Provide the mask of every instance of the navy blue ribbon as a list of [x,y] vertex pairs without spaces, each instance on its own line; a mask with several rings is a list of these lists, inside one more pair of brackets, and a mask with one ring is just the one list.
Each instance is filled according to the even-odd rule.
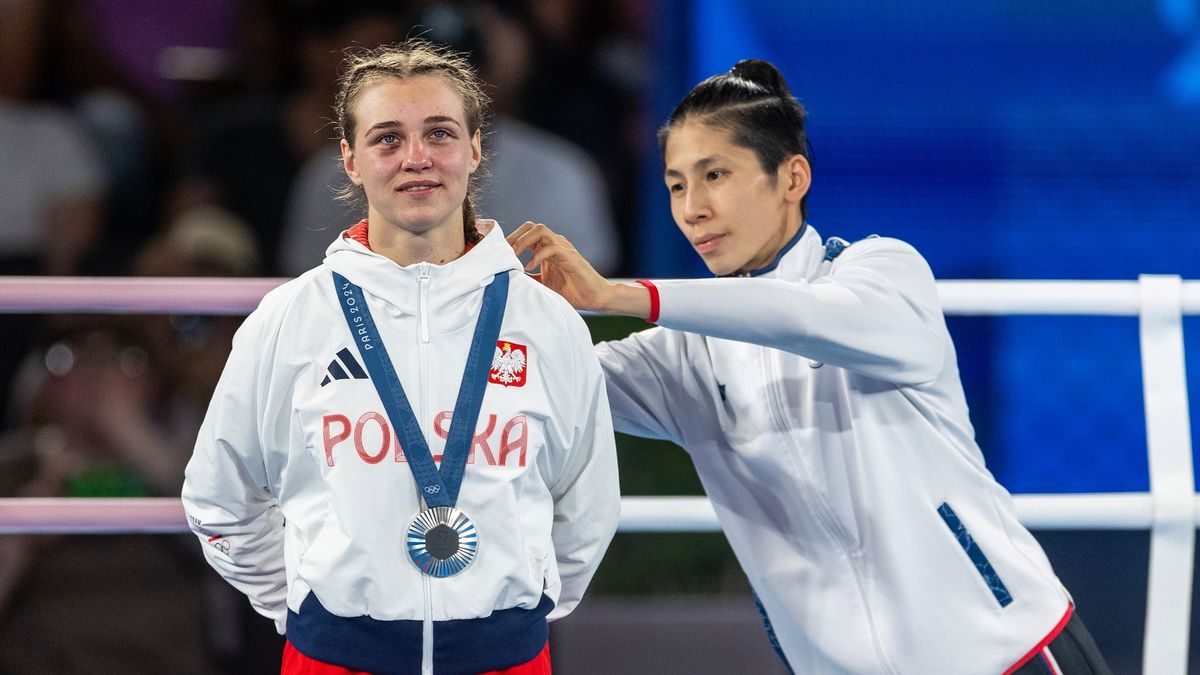
[[407,462],[420,488],[427,507],[454,506],[457,500],[476,426],[507,301],[509,278],[508,272],[497,273],[491,284],[486,288],[453,414],[440,471],[437,467],[371,315],[361,288],[334,271],[333,276],[335,288],[347,325],[382,402],[388,417],[400,438]]

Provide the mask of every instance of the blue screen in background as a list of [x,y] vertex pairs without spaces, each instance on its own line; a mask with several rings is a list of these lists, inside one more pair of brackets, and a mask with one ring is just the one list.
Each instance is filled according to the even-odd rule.
[[[887,2],[724,0],[662,0],[655,43],[658,86],[650,103],[659,124],[694,83],[750,56],[774,61],[809,112],[815,176],[809,200],[810,221],[823,234],[855,239],[876,233],[908,240],[926,256],[938,278],[1037,279],[1133,279],[1145,272],[1200,276],[1200,1],[961,2],[946,0]],[[1013,492],[1143,491],[1149,487],[1136,318],[1012,317],[988,319],[951,318],[974,423],[992,471]],[[708,275],[671,222],[657,154],[647,168],[638,274],[658,277]],[[1186,322],[1193,429],[1200,428],[1200,344],[1194,319]]]

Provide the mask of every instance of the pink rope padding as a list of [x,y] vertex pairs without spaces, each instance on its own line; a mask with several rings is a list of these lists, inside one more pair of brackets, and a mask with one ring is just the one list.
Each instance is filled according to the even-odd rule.
[[[252,311],[267,292],[288,280],[284,278],[87,277],[0,276],[0,313],[45,313],[68,312],[117,313],[177,313],[208,315],[246,315]],[[946,315],[1039,314],[1136,316],[1140,308],[1137,281],[1058,281],[944,280],[937,283]],[[1188,315],[1200,314],[1200,281],[1183,281],[1182,313]],[[615,282],[631,281],[624,279],[611,279]]]
[[166,533],[187,531],[186,517],[180,499],[176,498],[20,498],[16,499],[0,499],[0,534],[35,533],[39,534],[62,533],[111,534],[116,533]]
[[243,315],[251,312],[267,292],[288,280],[281,278],[87,277],[1,276],[0,281],[0,313],[47,313],[70,312],[123,313],[179,313],[213,315]]

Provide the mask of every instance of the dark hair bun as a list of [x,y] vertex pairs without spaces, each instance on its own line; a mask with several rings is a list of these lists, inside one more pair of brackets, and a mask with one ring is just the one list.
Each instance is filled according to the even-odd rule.
[[731,74],[761,86],[772,94],[783,97],[791,97],[790,91],[783,76],[777,68],[769,62],[758,59],[743,59],[735,64],[731,70]]

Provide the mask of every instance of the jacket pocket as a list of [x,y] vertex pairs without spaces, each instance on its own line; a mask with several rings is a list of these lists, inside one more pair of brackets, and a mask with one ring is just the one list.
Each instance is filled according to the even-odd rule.
[[1005,607],[1012,602],[1013,598],[1005,585],[969,531],[948,503],[944,502],[937,509],[938,513],[968,557],[1001,607]]

